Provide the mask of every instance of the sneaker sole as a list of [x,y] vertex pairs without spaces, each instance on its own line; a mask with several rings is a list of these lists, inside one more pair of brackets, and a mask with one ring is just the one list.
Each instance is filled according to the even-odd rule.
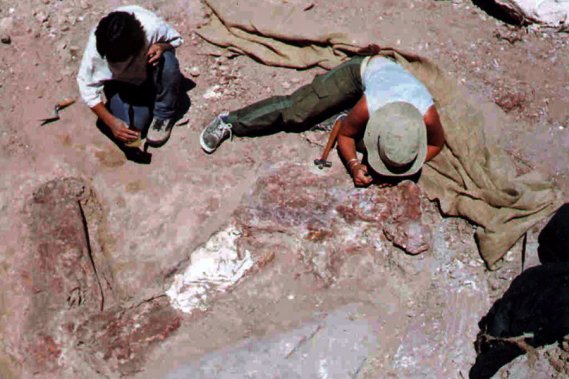
[[164,140],[157,141],[153,140],[147,140],[147,145],[151,146],[152,147],[160,147],[164,145],[168,140],[169,139],[166,139]]
[[201,133],[200,136],[200,145],[203,150],[207,153],[210,154],[214,152],[217,148],[218,147],[212,148],[209,147],[205,144],[203,136],[207,128],[204,128]]
[[155,147],[158,147],[163,145],[170,139],[171,135],[171,130],[164,138],[157,140],[151,139],[147,137],[146,140],[148,145]]

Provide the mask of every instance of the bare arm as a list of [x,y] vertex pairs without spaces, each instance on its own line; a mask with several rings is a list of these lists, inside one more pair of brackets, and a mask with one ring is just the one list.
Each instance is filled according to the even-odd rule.
[[99,103],[94,106],[90,108],[104,124],[108,126],[111,130],[114,136],[119,140],[125,142],[131,142],[137,139],[139,135],[139,132],[129,129],[127,125],[123,121],[119,119],[109,112],[109,110],[101,103]]
[[343,118],[338,138],[338,150],[341,158],[345,161],[356,186],[365,186],[370,185],[373,179],[369,175],[366,166],[357,160],[356,145],[356,140],[362,137],[369,118],[366,99],[363,95],[344,120]]
[[429,108],[424,117],[424,121],[427,129],[427,151],[426,162],[427,162],[439,154],[443,147],[445,142],[444,131],[437,111],[434,105]]
[[161,57],[164,52],[169,50],[173,50],[175,48],[169,43],[159,42],[153,44],[150,46],[146,55],[148,60],[148,63],[154,66],[158,64]]

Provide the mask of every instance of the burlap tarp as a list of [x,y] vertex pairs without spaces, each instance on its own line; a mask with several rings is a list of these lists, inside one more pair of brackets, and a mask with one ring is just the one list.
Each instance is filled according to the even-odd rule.
[[[433,63],[422,57],[387,48],[381,50],[381,54],[392,56],[426,85],[433,96],[445,131],[446,144],[442,152],[425,166],[419,182],[429,199],[439,201],[442,212],[446,215],[464,217],[478,226],[475,234],[481,255],[488,267],[492,268],[526,231],[542,219],[552,214],[558,204],[556,193],[551,184],[547,182],[535,170],[519,176],[510,156],[500,149],[487,143],[484,134],[485,117],[483,113],[455,81],[448,77]],[[270,4],[251,0],[205,0],[212,11],[211,22],[198,32],[203,38],[213,43],[250,56],[268,65],[302,68],[318,66],[329,69],[371,44],[360,38],[352,38],[349,34],[330,31],[296,7]]]

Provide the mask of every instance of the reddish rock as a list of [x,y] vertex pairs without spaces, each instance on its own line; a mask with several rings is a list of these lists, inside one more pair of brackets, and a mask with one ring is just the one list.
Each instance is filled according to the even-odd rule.
[[25,333],[22,339],[22,352],[25,356],[27,350],[32,352],[27,359],[34,370],[45,371],[55,370],[57,364],[56,357],[62,349],[54,341],[60,332],[62,321],[70,317],[79,317],[86,312],[98,312],[103,308],[105,296],[112,297],[108,288],[104,288],[94,263],[85,216],[81,202],[92,195],[87,184],[73,178],[49,182],[37,189],[29,206],[30,216],[30,231],[33,249],[27,260],[22,264],[21,277],[25,286],[30,292],[30,304],[25,317]]
[[60,368],[59,361],[62,352],[60,344],[56,342],[52,336],[43,334],[40,334],[34,337],[33,343],[27,346],[28,359],[26,361],[35,372],[41,372],[43,373],[55,371]]
[[515,109],[523,110],[526,102],[526,97],[523,93],[517,92],[506,92],[508,93],[501,94],[495,97],[495,103],[506,112],[510,112]]
[[144,361],[144,356],[151,347],[167,338],[180,327],[181,320],[177,312],[172,309],[165,298],[158,298],[147,301],[129,309],[117,308],[91,317],[81,324],[75,332],[77,348],[82,351],[85,359],[96,370],[109,374],[118,372],[122,375],[130,375],[140,370]]
[[414,255],[424,252],[430,249],[432,241],[431,240],[432,236],[431,231],[427,226],[416,221],[410,221],[408,222],[400,223],[397,227],[392,224],[386,225],[383,230],[387,238],[395,245],[406,251],[408,253]]
[[312,173],[306,166],[292,165],[281,165],[259,180],[252,191],[234,215],[242,230],[247,230],[248,239],[260,238],[263,233],[281,233],[299,240],[300,256],[316,275],[330,285],[336,272],[348,254],[367,251],[374,253],[377,249],[376,244],[384,234],[397,246],[411,254],[416,254],[428,250],[431,245],[431,232],[429,227],[422,223],[421,191],[415,183],[407,180],[392,188],[381,188],[373,186],[365,189],[354,188],[341,171],[331,171],[323,176]]
[[112,276],[98,242],[100,235],[90,235],[92,231],[97,232],[102,221],[100,205],[88,184],[78,179],[69,179],[50,181],[36,190],[26,208],[29,225],[30,251],[21,261],[17,277],[27,299],[26,306],[18,310],[21,316],[13,316],[14,330],[20,330],[19,346],[14,349],[16,356],[25,363],[26,372],[30,374],[41,373],[56,377],[65,376],[65,372],[81,371],[84,364],[79,361],[69,360],[63,355],[64,351],[87,362],[95,372],[111,376],[131,374],[139,370],[144,362],[145,354],[155,345],[166,338],[180,326],[180,318],[164,298],[152,299],[128,308],[119,304],[114,293]]
[[37,298],[40,314],[45,313],[45,306],[57,308],[69,308],[86,307],[92,311],[104,309],[105,296],[111,297],[109,273],[98,272],[92,250],[85,211],[81,203],[92,198],[93,194],[85,183],[76,179],[64,179],[49,182],[41,187],[32,196],[30,229],[36,250],[27,269],[31,272],[33,291],[37,293],[54,293],[47,300],[49,304]]

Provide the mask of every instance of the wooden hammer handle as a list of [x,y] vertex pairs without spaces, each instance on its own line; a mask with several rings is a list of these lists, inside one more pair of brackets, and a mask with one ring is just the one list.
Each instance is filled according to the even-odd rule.
[[333,148],[340,130],[341,124],[341,119],[344,117],[339,117],[335,122],[326,145],[322,153],[321,158],[322,161],[326,161],[331,150]]

